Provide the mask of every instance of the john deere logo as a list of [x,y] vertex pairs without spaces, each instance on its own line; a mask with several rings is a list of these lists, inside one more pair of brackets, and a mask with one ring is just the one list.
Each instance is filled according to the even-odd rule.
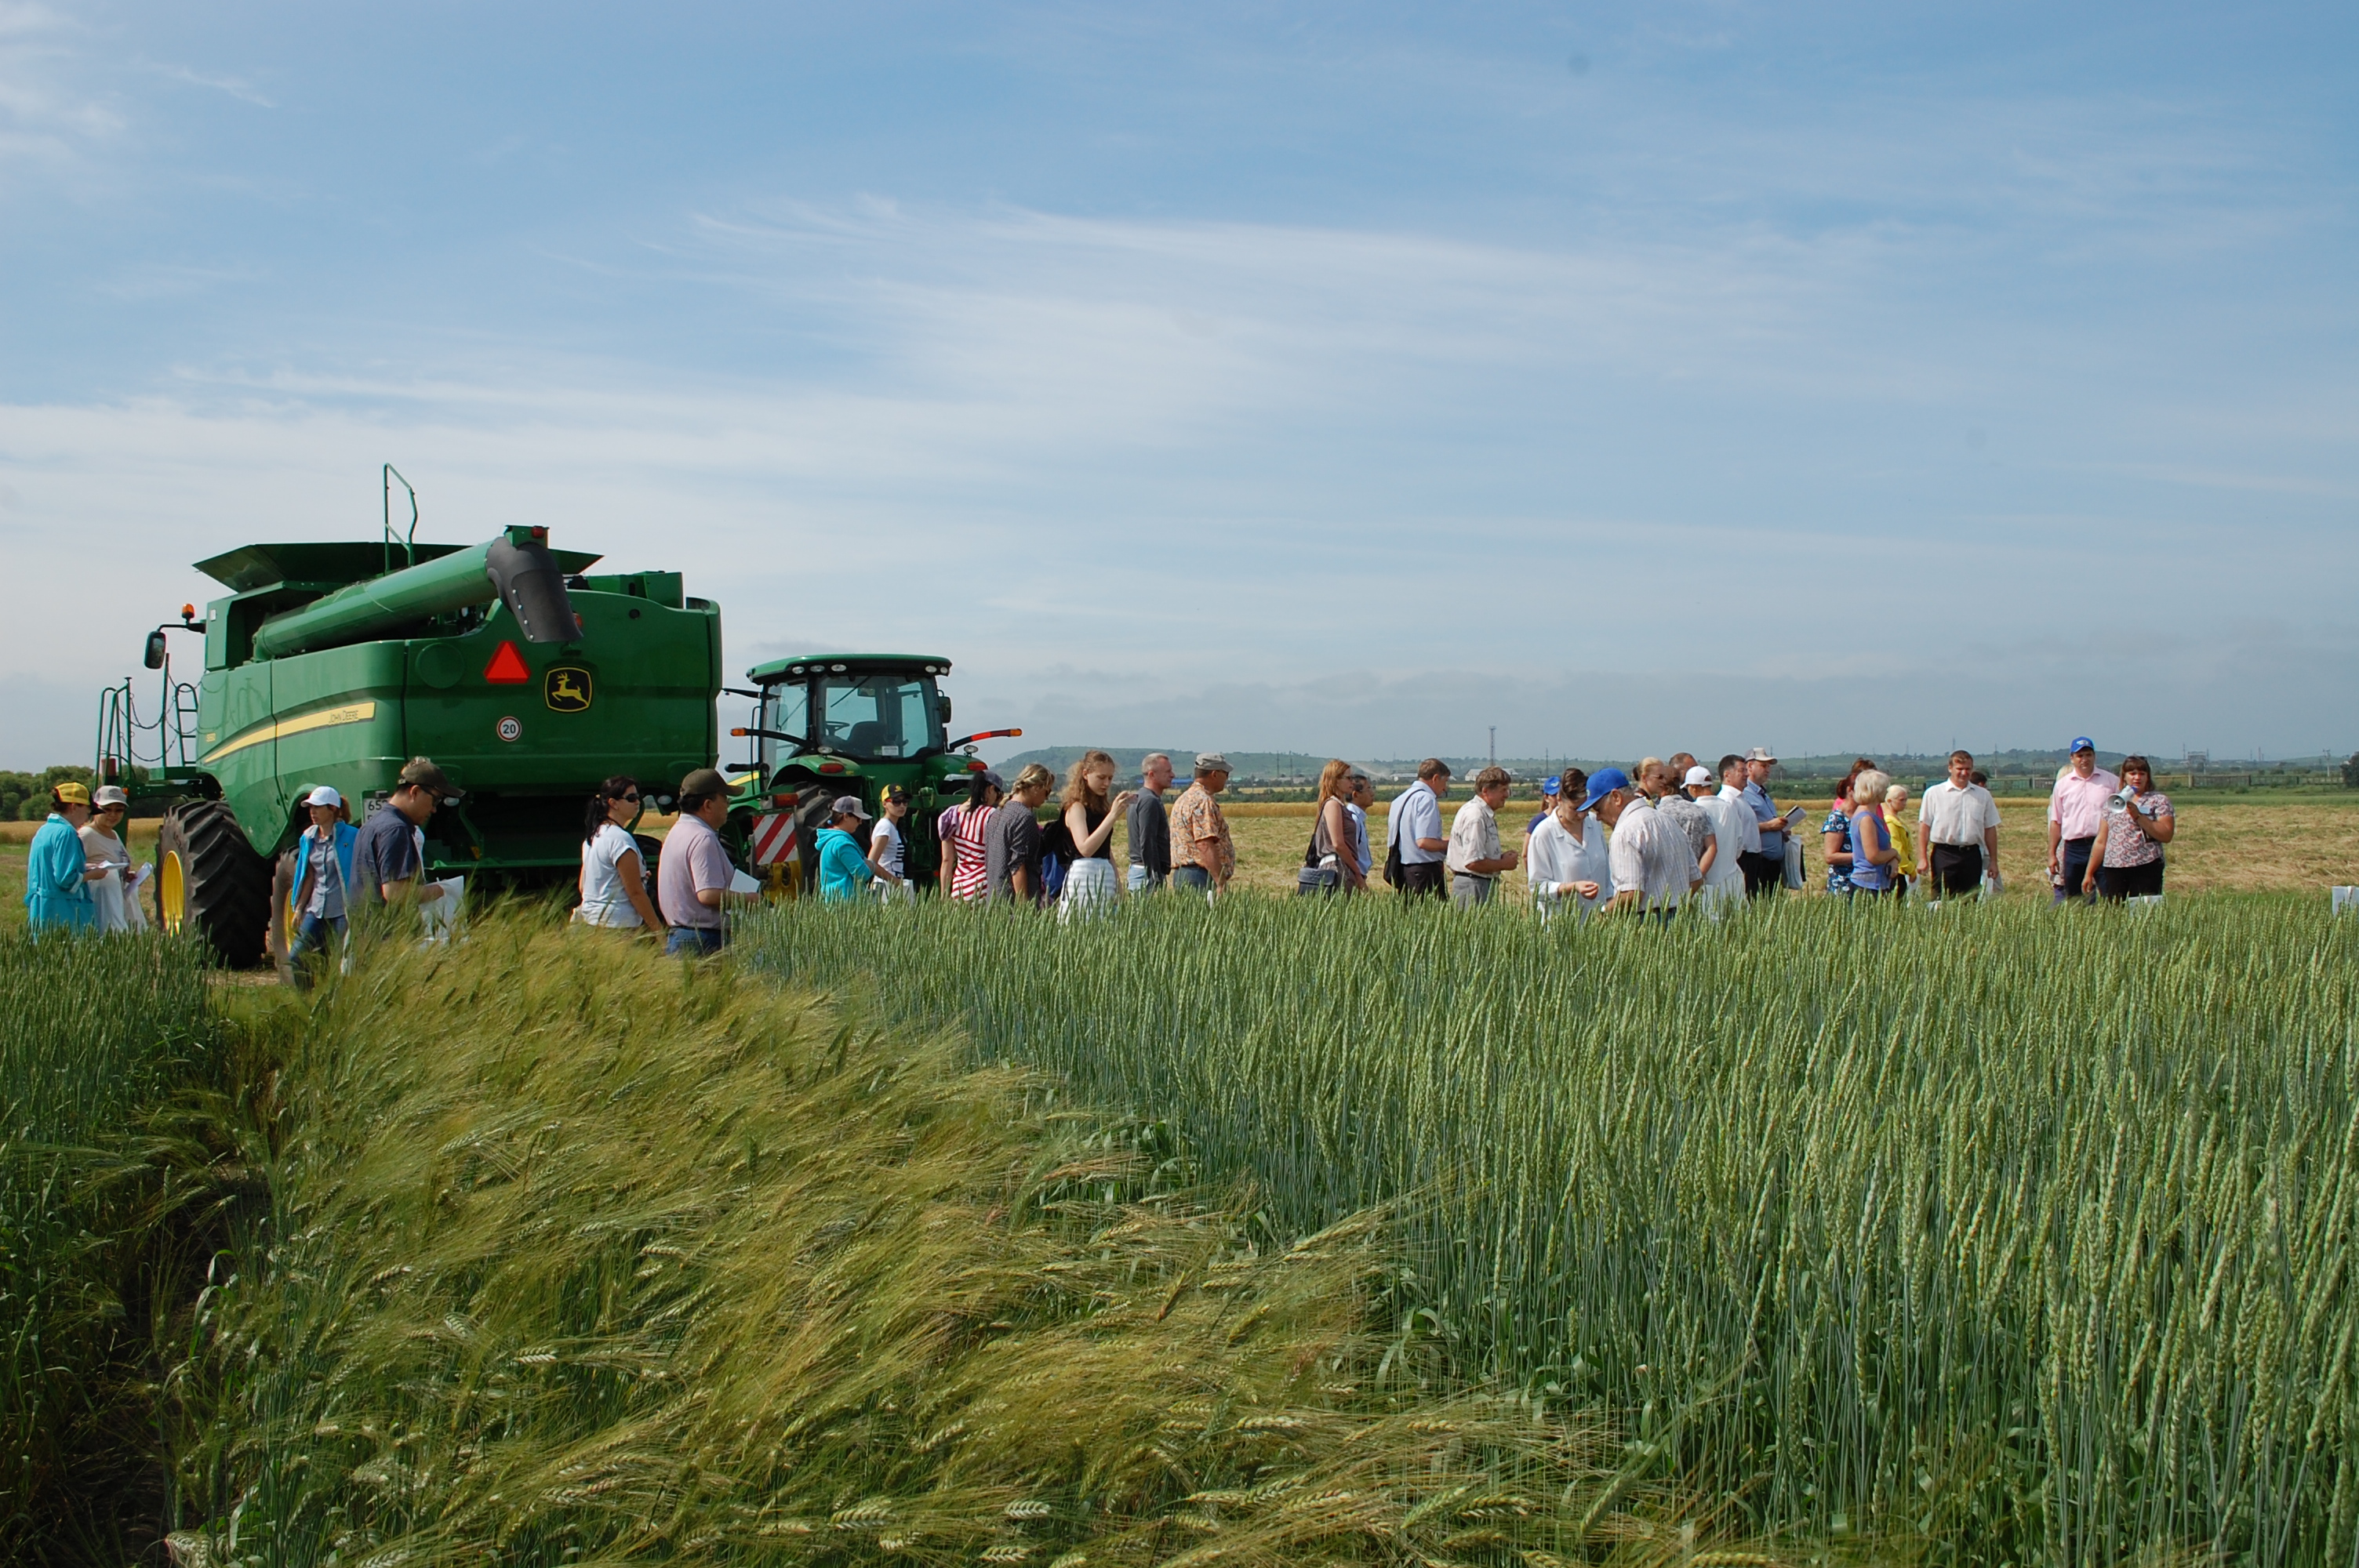
[[557,666],[547,671],[544,681],[545,704],[552,710],[568,713],[585,711],[592,704],[592,682],[588,670],[574,666]]

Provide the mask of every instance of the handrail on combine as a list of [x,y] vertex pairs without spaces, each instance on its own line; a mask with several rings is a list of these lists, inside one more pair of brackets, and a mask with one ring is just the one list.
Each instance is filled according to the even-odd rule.
[[391,463],[383,464],[383,571],[391,573],[390,548],[395,538],[390,519],[390,485],[397,480],[408,492],[412,513],[412,519],[405,543],[406,566],[416,566],[415,535],[419,522],[416,491]]
[[[179,622],[164,622],[149,634],[147,664],[159,671],[158,706],[153,719],[142,720],[137,711],[133,676],[101,692],[92,772],[103,785],[137,782],[144,769],[149,778],[188,774],[197,762],[198,692],[194,684],[173,680],[165,633],[169,629],[202,633],[205,625],[194,619],[194,605],[183,605]],[[142,737],[151,735],[153,742],[143,749]]]

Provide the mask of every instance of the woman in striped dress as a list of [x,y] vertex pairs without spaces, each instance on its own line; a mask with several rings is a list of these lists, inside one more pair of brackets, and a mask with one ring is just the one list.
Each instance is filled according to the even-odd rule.
[[990,818],[1005,796],[1004,783],[995,772],[986,771],[970,776],[968,800],[943,812],[938,819],[938,837],[941,847],[940,886],[949,897],[970,902],[980,902],[987,892],[987,836]]

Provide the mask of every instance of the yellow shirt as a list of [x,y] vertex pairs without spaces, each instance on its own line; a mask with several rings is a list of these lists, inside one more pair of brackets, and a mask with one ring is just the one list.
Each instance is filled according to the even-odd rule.
[[1893,869],[1897,874],[1914,880],[1918,875],[1915,859],[1915,827],[1903,822],[1887,809],[1888,824],[1891,833],[1892,846],[1897,857]]

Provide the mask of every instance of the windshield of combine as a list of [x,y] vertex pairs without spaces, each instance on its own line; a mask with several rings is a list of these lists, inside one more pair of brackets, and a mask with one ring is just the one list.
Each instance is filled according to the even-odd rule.
[[933,682],[929,677],[854,673],[823,676],[808,690],[799,683],[772,687],[765,728],[809,736],[810,747],[860,759],[898,759],[943,749],[945,740],[938,713]]

